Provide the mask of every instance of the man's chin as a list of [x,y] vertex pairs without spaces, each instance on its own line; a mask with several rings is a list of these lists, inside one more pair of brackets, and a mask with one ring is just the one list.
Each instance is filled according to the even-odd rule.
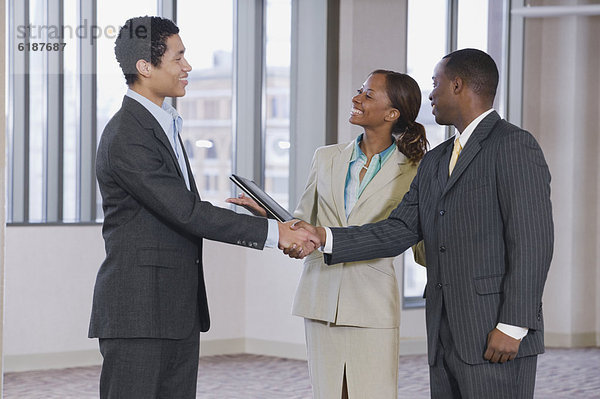
[[451,125],[452,124],[448,122],[437,116],[434,117],[436,123],[441,126]]

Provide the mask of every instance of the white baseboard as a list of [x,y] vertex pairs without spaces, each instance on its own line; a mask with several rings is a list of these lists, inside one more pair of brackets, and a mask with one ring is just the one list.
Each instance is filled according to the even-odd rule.
[[19,355],[4,355],[4,372],[16,372],[49,369],[58,369],[76,367],[80,367],[100,365],[102,361],[102,356],[98,350],[87,350],[83,351],[78,351],[54,353]]
[[[295,359],[306,360],[306,350],[304,344],[291,343],[248,338],[237,338],[235,339],[213,340],[201,340],[200,349],[200,356],[207,356],[245,353]],[[18,355],[4,355],[4,372],[18,372],[36,370],[92,366],[102,364],[102,357],[98,350],[78,351],[54,353]],[[589,333],[567,334],[545,332],[545,342],[547,347],[569,348],[588,347],[595,347],[600,346],[600,333],[595,332]],[[400,340],[400,355],[427,354],[426,340],[421,338],[408,338]]]
[[427,340],[424,338],[400,338],[400,355],[420,355],[427,354]]
[[545,332],[544,337],[546,347],[567,348],[595,347],[600,345],[600,333],[593,332],[587,333],[566,334],[562,333],[557,333]]
[[[306,349],[304,344],[282,342],[248,338],[238,338],[236,339],[212,340],[201,340],[200,347],[200,356],[207,356],[245,353],[294,359],[306,360]],[[92,366],[101,365],[102,357],[98,350],[78,351],[42,354],[12,355],[4,356],[4,372],[17,372],[37,370]],[[400,339],[400,355],[426,354],[426,341],[422,339]]]
[[304,344],[290,343],[247,338],[246,340],[245,353],[293,359],[303,360],[307,359],[306,349]]
[[232,339],[212,340],[203,340],[201,336],[200,345],[200,356],[208,356],[219,355],[234,354],[245,353],[245,339],[243,338]]

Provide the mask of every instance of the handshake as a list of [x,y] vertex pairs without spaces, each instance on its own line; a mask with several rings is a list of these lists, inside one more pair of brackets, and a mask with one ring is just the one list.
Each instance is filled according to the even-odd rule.
[[325,230],[321,227],[315,227],[303,221],[297,220],[294,220],[283,223],[279,222],[279,242],[278,247],[287,255],[292,258],[301,259],[307,256],[325,243]]
[[[292,258],[301,259],[307,256],[315,250],[325,244],[326,236],[325,229],[321,227],[316,227],[303,221],[297,220],[292,220],[284,223],[278,221],[279,233],[279,240],[278,247],[287,255]],[[255,215],[264,217],[268,216],[266,210],[263,208],[251,198],[242,194],[237,198],[229,198],[225,201],[245,208]]]

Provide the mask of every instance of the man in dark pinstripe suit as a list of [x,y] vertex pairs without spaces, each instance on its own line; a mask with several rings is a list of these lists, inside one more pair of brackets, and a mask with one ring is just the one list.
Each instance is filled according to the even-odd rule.
[[396,256],[423,238],[425,243],[428,278],[426,289],[426,313],[431,392],[432,398],[533,398],[537,355],[544,352],[542,306],[542,295],[553,252],[553,227],[550,197],[550,174],[541,149],[531,134],[501,119],[492,107],[498,82],[497,67],[490,56],[480,50],[464,49],[452,53],[443,58],[435,68],[430,99],[437,124],[456,126],[458,134],[427,153],[408,192],[401,203],[385,221],[358,227],[315,229],[324,244],[325,260],[329,264]]

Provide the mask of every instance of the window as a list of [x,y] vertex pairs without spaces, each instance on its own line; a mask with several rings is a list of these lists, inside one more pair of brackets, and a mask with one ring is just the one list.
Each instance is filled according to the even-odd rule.
[[[114,58],[113,45],[119,28],[128,16],[156,14],[156,4],[141,0],[122,2],[107,0],[96,10],[94,1],[61,0],[54,2],[31,0],[20,2],[8,1],[8,52],[7,63],[10,106],[7,119],[8,153],[8,223],[95,222],[101,214],[100,201],[94,177],[94,162],[97,139],[108,120],[120,105],[125,89],[124,79]],[[112,16],[118,7],[121,17]],[[108,62],[97,62],[98,58]]]
[[[255,164],[256,173],[235,169],[239,173],[253,177],[286,207],[288,202],[291,16],[291,0],[235,1],[190,0],[151,2],[144,0],[121,1],[61,0],[52,3],[44,0],[8,1],[8,53],[7,62],[9,95],[7,120],[8,166],[8,223],[75,223],[100,221],[102,217],[101,198],[95,179],[95,153],[100,136],[108,121],[119,108],[126,90],[125,80],[114,56],[114,42],[120,28],[127,18],[143,15],[158,15],[160,11],[178,10],[175,16],[192,68],[186,97],[172,100],[184,118],[182,137],[199,187],[210,187],[202,198],[222,206],[230,206],[223,201],[231,195],[232,186],[228,177],[236,166],[236,144],[248,139],[237,131],[241,125],[239,103],[258,104],[257,108],[245,113],[265,117],[256,124],[250,124],[253,146],[242,146],[248,164]],[[261,60],[257,75],[247,75],[246,65],[234,67],[236,51],[246,51],[249,42],[255,51],[251,55]],[[61,51],[23,51],[18,47],[33,46],[35,42],[61,45]],[[242,86],[258,101],[235,100]],[[242,25],[258,32],[256,36],[244,37]],[[198,15],[207,15],[207,9],[211,15],[198,24]],[[241,36],[247,42],[235,44]],[[258,12],[245,12],[240,9],[252,9]]]
[[[429,97],[432,87],[431,77],[435,66],[443,56],[452,51],[463,48],[477,48],[487,52],[494,58],[500,71],[501,80],[496,98],[495,108],[503,115],[505,109],[504,92],[504,54],[506,19],[503,2],[472,0],[432,0],[425,2],[417,0],[408,1],[407,71],[418,83],[422,91],[422,105],[417,121],[424,124],[431,149],[455,133],[452,128],[437,125],[432,114]],[[425,269],[414,261],[412,250],[408,249],[403,255],[404,269],[403,289],[404,295],[404,307],[424,306],[422,297],[427,278]]]
[[[177,22],[183,42],[186,48],[186,58],[192,67],[188,80],[185,96],[176,100],[176,105],[184,120],[182,138],[194,143],[194,153],[188,158],[203,199],[221,206],[227,206],[224,200],[231,194],[231,184],[228,178],[232,171],[233,119],[232,109],[233,93],[233,54],[234,10],[232,1],[192,0],[177,2]],[[198,24],[198,16],[206,13],[210,9],[210,18],[203,18],[203,23]]]

